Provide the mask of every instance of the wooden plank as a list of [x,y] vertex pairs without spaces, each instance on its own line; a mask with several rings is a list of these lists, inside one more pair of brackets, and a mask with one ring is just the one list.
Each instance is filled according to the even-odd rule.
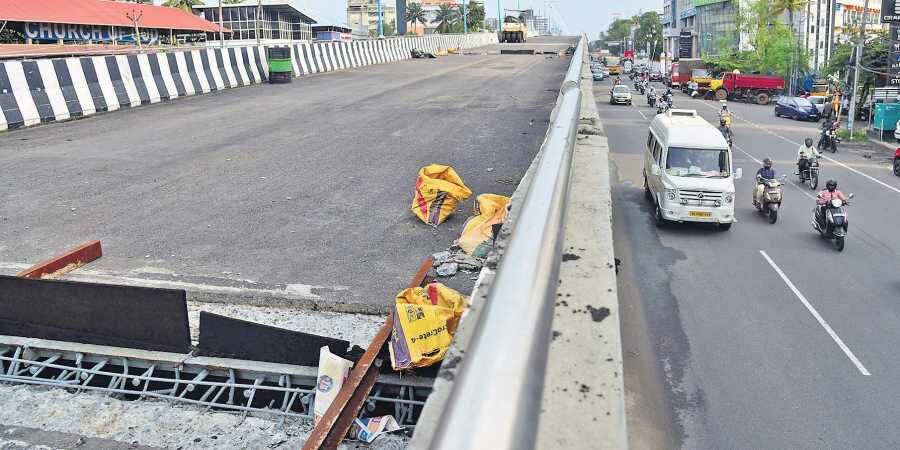
[[88,263],[101,257],[102,253],[101,244],[99,240],[93,240],[62,254],[41,262],[22,271],[15,275],[18,277],[39,279],[46,275],[50,275],[63,269],[73,264],[79,266]]
[[[363,355],[354,367],[338,395],[332,403],[326,413],[319,421],[303,446],[303,450],[335,450],[347,434],[355,419],[367,398],[378,377],[378,367],[375,363],[376,358],[392,334],[393,326],[393,314],[390,314]],[[421,286],[433,262],[429,256],[422,264],[408,287],[411,288]]]

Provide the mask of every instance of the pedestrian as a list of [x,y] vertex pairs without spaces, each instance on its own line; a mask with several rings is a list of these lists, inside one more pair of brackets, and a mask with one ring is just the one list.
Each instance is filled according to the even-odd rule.
[[824,105],[821,117],[825,122],[826,123],[830,123],[831,117],[833,113],[833,107],[832,102],[825,102]]
[[831,103],[832,109],[832,113],[839,119],[841,112],[841,96],[839,92],[835,92]]
[[842,111],[844,110],[849,111],[850,101],[848,97],[846,96],[845,95],[842,101]]

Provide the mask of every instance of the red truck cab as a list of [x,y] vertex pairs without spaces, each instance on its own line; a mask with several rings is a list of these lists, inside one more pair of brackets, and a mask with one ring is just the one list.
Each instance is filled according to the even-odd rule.
[[900,176],[900,148],[897,148],[893,159],[893,171],[896,176]]

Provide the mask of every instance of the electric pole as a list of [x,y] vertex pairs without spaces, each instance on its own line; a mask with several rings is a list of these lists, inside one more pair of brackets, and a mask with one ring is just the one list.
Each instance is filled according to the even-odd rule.
[[858,99],[856,98],[858,81],[859,81],[859,71],[862,51],[865,39],[865,29],[867,22],[867,17],[869,0],[865,0],[862,16],[862,22],[860,27],[859,40],[857,44],[857,48],[854,69],[854,76],[851,93],[847,96],[849,97],[848,126],[848,130],[852,140],[856,106]]
[[219,26],[220,44],[223,49],[225,45],[224,42],[224,36],[223,15],[223,11],[222,0],[219,0],[218,3]]
[[379,39],[384,37],[383,30],[383,19],[382,4],[382,0],[376,0],[376,6],[378,34]]

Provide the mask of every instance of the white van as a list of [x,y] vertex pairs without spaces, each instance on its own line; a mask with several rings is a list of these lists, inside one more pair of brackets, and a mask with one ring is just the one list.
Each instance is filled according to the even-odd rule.
[[670,221],[716,223],[722,231],[729,230],[734,220],[735,179],[742,178],[742,169],[733,170],[732,152],[722,134],[693,110],[673,109],[658,115],[650,122],[644,166],[644,187],[647,198],[653,201],[655,206],[654,218],[657,225],[661,226]]

